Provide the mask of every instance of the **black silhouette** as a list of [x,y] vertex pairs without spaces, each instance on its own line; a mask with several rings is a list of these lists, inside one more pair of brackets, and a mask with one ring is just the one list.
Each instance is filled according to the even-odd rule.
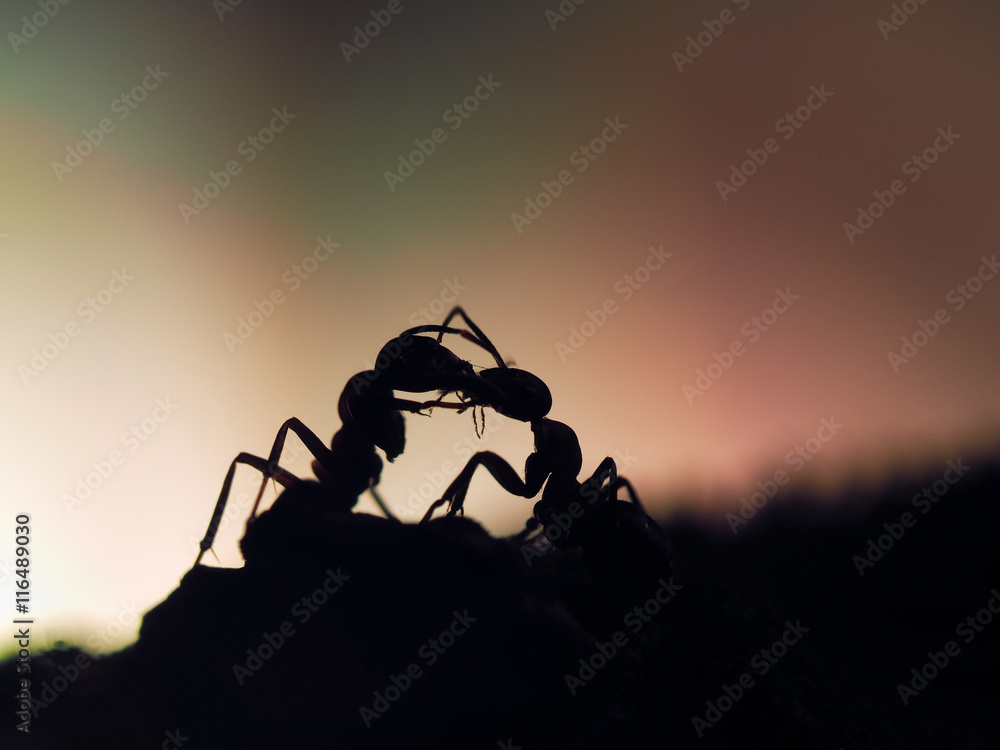
[[[474,394],[478,403],[497,403],[503,398],[489,382],[478,378],[471,364],[460,359],[438,341],[417,334],[430,332],[458,334],[488,350],[479,339],[463,330],[434,325],[422,325],[407,330],[384,346],[376,359],[377,370],[362,371],[351,378],[341,393],[337,408],[343,426],[332,438],[330,448],[297,418],[289,418],[279,429],[267,460],[243,451],[231,463],[195,562],[196,567],[212,545],[225,509],[237,465],[246,464],[262,472],[262,482],[247,521],[248,528],[255,518],[267,481],[272,478],[287,488],[299,480],[279,466],[279,462],[288,430],[296,433],[314,457],[313,470],[325,490],[330,507],[349,511],[363,492],[369,490],[387,517],[393,516],[374,489],[380,479],[382,463],[374,448],[381,448],[391,463],[405,449],[405,424],[401,412],[419,413],[433,407],[466,409],[469,405],[443,402],[443,396],[450,392]],[[417,402],[394,397],[394,390],[417,393],[439,390],[443,395],[433,402]]]
[[[18,691],[13,659],[0,666],[0,690],[10,708],[0,730],[0,748],[166,747],[178,733],[187,738],[181,748],[412,748],[586,750],[610,748],[857,748],[875,750],[947,747],[968,750],[1000,746],[1000,597],[1000,553],[994,539],[1000,524],[1000,465],[994,456],[962,456],[973,469],[924,515],[912,503],[945,462],[876,490],[851,489],[824,499],[797,493],[774,499],[734,536],[722,518],[675,515],[667,527],[682,590],[635,635],[612,610],[577,548],[564,552],[553,545],[530,568],[509,542],[492,538],[469,519],[456,516],[410,525],[360,513],[327,514],[318,484],[296,482],[253,524],[246,566],[234,570],[198,566],[166,600],[145,615],[138,642],[115,654],[97,657],[70,646],[31,656],[32,735],[19,745],[12,698]],[[905,511],[916,514],[918,522],[861,577],[855,559]],[[477,619],[433,665],[419,655],[423,644],[442,633],[465,610]],[[573,694],[567,686],[618,629],[627,632],[628,643]],[[772,666],[759,656],[785,632],[788,622],[809,630]],[[328,571],[351,577],[313,613],[300,602],[327,581]],[[952,640],[961,649],[935,677],[913,676]],[[423,671],[400,695],[388,690],[413,662]],[[903,704],[899,686],[927,685]],[[384,710],[366,726],[360,708]],[[264,635],[283,644],[268,654]],[[739,678],[749,672],[754,684],[740,688]],[[296,629],[289,637],[280,630],[285,621]]]
[[[252,520],[240,544],[246,564],[238,570],[195,565],[165,600],[145,614],[137,642],[114,654],[99,657],[68,646],[32,655],[28,687],[32,735],[19,734],[14,706],[24,701],[14,658],[0,666],[0,693],[7,696],[8,717],[0,727],[0,747],[69,748],[398,748],[592,750],[607,748],[984,748],[1000,746],[1000,557],[995,539],[1000,522],[1000,466],[994,457],[967,458],[970,468],[932,503],[925,493],[942,469],[930,466],[924,481],[899,480],[878,492],[852,490],[825,502],[792,493],[773,500],[735,535],[726,522],[674,516],[664,532],[644,513],[630,485],[607,459],[581,484],[579,444],[571,428],[546,418],[548,389],[531,373],[512,374],[485,335],[466,318],[471,332],[458,332],[494,356],[499,367],[478,372],[428,336],[402,362],[368,373],[374,396],[359,381],[341,397],[344,443],[315,449],[319,481],[299,480],[272,461],[250,456],[246,461],[286,487],[269,509]],[[378,479],[381,464],[374,447],[403,450],[402,413],[416,408],[493,409],[531,423],[537,442],[522,479],[506,461],[477,458],[444,493],[450,513],[415,524],[351,511],[357,496]],[[480,463],[516,496],[544,487],[532,525],[511,539],[494,538],[460,511],[473,472]],[[438,400],[397,404],[389,382],[435,391]],[[425,332],[456,333],[440,325]]]
[[[423,519],[427,522],[439,506],[448,503],[448,515],[462,514],[466,495],[477,466],[483,466],[507,492],[519,497],[532,498],[544,489],[521,538],[525,540],[540,524],[547,539],[563,551],[576,547],[583,549],[585,559],[598,573],[605,572],[612,582],[641,570],[656,576],[670,574],[669,543],[657,523],[645,512],[631,484],[618,474],[614,459],[606,457],[588,480],[580,484],[577,478],[582,469],[582,455],[577,434],[566,424],[547,418],[552,402],[550,392],[545,383],[529,372],[508,367],[490,340],[457,306],[444,321],[444,325],[460,314],[482,346],[492,352],[499,367],[480,371],[479,377],[493,385],[502,395],[502,401],[483,401],[473,394],[464,394],[470,405],[489,406],[508,417],[529,423],[535,438],[535,450],[525,461],[524,481],[502,457],[491,451],[482,451],[474,455],[438,501],[431,505]],[[626,489],[631,503],[618,500],[618,490]]]
[[[488,450],[475,454],[440,498],[432,504],[422,521],[427,522],[439,506],[449,503],[448,516],[463,512],[465,496],[476,468],[483,466],[508,493],[530,499],[544,488],[523,533],[518,538],[530,543],[529,534],[541,526],[544,537],[561,550],[582,548],[585,560],[596,573],[619,585],[630,579],[641,587],[650,575],[654,581],[659,576],[671,574],[671,558],[668,540],[660,527],[644,510],[633,487],[626,478],[618,476],[616,462],[606,456],[590,478],[581,483],[577,478],[582,468],[582,456],[578,436],[568,425],[546,418],[531,420],[531,428],[535,438],[535,450],[525,461],[525,480],[502,457]],[[626,489],[631,502],[618,500],[618,490]]]

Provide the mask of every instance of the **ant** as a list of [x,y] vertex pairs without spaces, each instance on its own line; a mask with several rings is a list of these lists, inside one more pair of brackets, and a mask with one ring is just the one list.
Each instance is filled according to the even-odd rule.
[[[286,489],[302,481],[278,465],[288,431],[295,433],[314,457],[312,468],[323,490],[330,509],[349,512],[366,488],[388,518],[396,520],[374,489],[379,482],[383,464],[375,449],[381,447],[390,463],[403,452],[405,445],[405,426],[402,411],[420,414],[435,407],[467,410],[471,403],[442,401],[448,393],[458,393],[462,399],[471,398],[473,403],[506,409],[506,396],[487,379],[480,378],[470,363],[461,359],[440,343],[445,333],[458,334],[482,347],[498,358],[492,345],[487,346],[474,334],[444,325],[420,325],[407,330],[383,346],[376,360],[377,369],[360,372],[350,379],[340,395],[337,412],[343,424],[327,448],[321,439],[298,419],[293,417],[280,426],[267,460],[243,451],[231,463],[194,565],[198,565],[206,552],[211,549],[229,496],[237,464],[249,465],[263,473],[263,480],[247,521],[247,529],[256,516],[268,479],[274,479]],[[395,397],[394,390],[416,393],[438,390],[442,393],[436,401],[420,402]],[[417,334],[438,332],[438,340]]]
[[[463,513],[464,500],[476,468],[482,465],[507,492],[520,497],[531,498],[544,488],[525,529],[514,539],[523,541],[541,525],[546,537],[562,551],[580,547],[590,568],[606,573],[613,570],[625,573],[623,560],[638,556],[658,570],[669,571],[671,558],[668,541],[661,528],[644,510],[630,482],[617,474],[617,466],[611,457],[606,457],[583,484],[577,479],[582,469],[582,453],[576,433],[566,424],[546,418],[552,401],[547,386],[533,374],[507,367],[488,338],[464,314],[459,307],[445,319],[445,326],[455,314],[460,314],[484,347],[493,354],[500,367],[481,371],[478,375],[503,393],[501,414],[529,423],[535,439],[535,451],[526,458],[523,481],[514,468],[496,453],[485,451],[475,454],[440,498],[430,506],[421,523],[429,521],[438,507],[448,503],[448,516]],[[624,488],[632,502],[618,501],[618,492]],[[471,397],[472,406],[496,406]]]
[[[582,468],[582,454],[576,433],[566,424],[546,418],[530,422],[535,439],[535,450],[526,460],[523,481],[515,469],[496,453],[485,451],[475,454],[440,498],[431,505],[421,522],[429,521],[437,508],[448,502],[448,516],[464,513],[464,500],[476,468],[483,465],[504,490],[516,496],[530,498],[543,491],[523,532],[515,536],[515,541],[523,542],[541,526],[545,537],[561,551],[582,547],[585,560],[591,568],[614,579],[630,572],[624,560],[639,555],[658,570],[669,573],[671,556],[666,536],[660,527],[645,511],[631,483],[619,475],[614,458],[606,457],[590,477],[581,483],[577,478]],[[619,500],[618,495],[623,488],[631,502]],[[531,559],[525,547],[525,559]]]

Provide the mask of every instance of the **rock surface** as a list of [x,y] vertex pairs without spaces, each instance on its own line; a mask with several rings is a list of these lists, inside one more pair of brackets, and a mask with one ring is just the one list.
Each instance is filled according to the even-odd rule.
[[[649,569],[648,550],[615,548],[614,576],[595,574],[579,551],[528,553],[516,542],[493,538],[471,520],[456,517],[413,526],[367,515],[325,511],[314,486],[305,482],[286,492],[255,521],[241,545],[247,562],[242,569],[194,568],[167,599],[145,615],[138,642],[116,654],[92,660],[53,701],[41,686],[72,672],[78,649],[57,649],[34,658],[32,676],[36,700],[31,747],[336,748],[780,748],[1000,747],[1000,594],[1000,555],[995,540],[1000,521],[1000,472],[992,465],[972,472],[923,516],[911,501],[921,483],[898,483],[849,512],[818,511],[814,502],[774,501],[734,535],[679,518],[667,526],[677,572]],[[916,521],[861,576],[858,560],[907,511]],[[915,674],[951,640],[959,651],[913,692]],[[0,734],[0,747],[17,745],[10,720]],[[10,663],[1,672],[6,696],[14,693]]]

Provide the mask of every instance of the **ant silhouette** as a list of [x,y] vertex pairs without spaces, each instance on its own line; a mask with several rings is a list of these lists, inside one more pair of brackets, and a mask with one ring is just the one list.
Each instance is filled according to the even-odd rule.
[[[541,526],[547,539],[562,551],[582,547],[585,560],[592,569],[613,577],[629,565],[621,560],[641,557],[655,569],[669,571],[671,558],[669,544],[663,530],[645,511],[631,483],[618,475],[617,464],[607,456],[588,479],[581,483],[578,478],[582,468],[582,453],[577,435],[567,424],[547,418],[552,399],[546,385],[534,374],[507,367],[492,343],[464,314],[458,307],[444,320],[446,325],[455,314],[460,314],[484,347],[494,355],[500,367],[481,371],[478,376],[497,388],[503,394],[501,414],[529,423],[534,436],[535,451],[525,459],[524,480],[511,465],[495,452],[483,451],[475,454],[439,499],[430,506],[421,523],[429,521],[437,508],[448,503],[447,517],[464,513],[464,500],[476,469],[482,465],[504,490],[516,496],[530,498],[543,491],[524,530],[514,540],[523,542]],[[496,406],[471,396],[468,406]],[[618,494],[624,488],[631,502],[619,501]]]
[[[547,418],[553,400],[546,384],[534,374],[509,366],[483,331],[457,305],[440,325],[422,325],[407,330],[384,346],[375,361],[380,369],[357,373],[345,386],[337,406],[343,427],[333,436],[330,448],[296,417],[288,420],[280,427],[267,459],[241,452],[230,466],[195,564],[211,549],[226,505],[237,463],[249,465],[263,473],[263,480],[247,522],[247,530],[255,518],[268,478],[287,488],[304,482],[278,465],[288,430],[294,432],[310,451],[322,501],[328,509],[349,512],[365,489],[371,493],[387,517],[397,521],[375,491],[383,465],[375,449],[381,448],[391,463],[405,448],[404,411],[421,414],[425,409],[446,408],[462,412],[470,408],[474,410],[489,407],[509,418],[529,423],[535,438],[535,450],[526,460],[524,481],[502,457],[489,451],[476,453],[442,496],[429,509],[421,522],[428,522],[437,508],[448,502],[448,516],[464,513],[463,503],[475,469],[482,464],[507,492],[530,499],[545,487],[524,530],[518,537],[523,540],[539,527],[562,551],[581,546],[588,564],[599,569],[640,542],[648,558],[669,566],[670,554],[666,538],[659,526],[646,514],[630,482],[619,475],[613,458],[607,457],[583,484],[576,480],[582,469],[582,455],[577,434],[566,424]],[[478,371],[441,344],[445,334],[460,335],[488,352],[499,366]],[[415,393],[440,391],[437,400],[420,402],[396,398],[393,390]],[[470,330],[448,327],[453,318],[460,317]],[[617,500],[620,489],[625,489],[632,503]],[[444,401],[450,392],[457,395],[459,402]],[[419,333],[437,333],[437,339],[425,337]]]
[[[446,328],[452,319],[459,315],[471,331],[470,338],[492,355],[498,364],[497,368],[485,368],[479,371],[478,378],[489,386],[480,393],[463,392],[458,395],[470,400],[460,405],[449,404],[449,408],[457,408],[461,411],[472,406],[484,410],[487,406],[507,417],[524,422],[531,422],[545,416],[551,408],[552,400],[550,390],[542,380],[530,372],[511,367],[505,362],[492,342],[465,312],[461,306],[456,306],[447,315],[442,325]],[[442,331],[438,336],[438,343],[444,338]]]
[[[337,411],[343,426],[334,435],[329,449],[318,436],[296,417],[290,418],[279,428],[267,460],[242,451],[231,463],[194,565],[198,565],[205,553],[211,549],[227,503],[237,464],[249,465],[262,473],[263,479],[247,522],[247,529],[255,518],[268,480],[273,479],[287,489],[302,481],[278,465],[289,429],[298,436],[315,459],[311,464],[329,509],[349,512],[364,491],[368,490],[388,518],[396,520],[374,489],[379,482],[383,464],[375,449],[381,447],[390,463],[403,452],[405,445],[405,426],[402,411],[423,414],[424,409],[449,408],[464,411],[471,406],[464,399],[470,398],[477,404],[506,408],[506,397],[496,386],[478,376],[470,363],[460,358],[440,343],[445,334],[457,334],[494,354],[496,349],[487,346],[469,331],[441,325],[423,325],[408,329],[384,345],[376,360],[377,370],[365,370],[351,378],[340,395]],[[437,400],[421,402],[394,397],[394,390],[415,393],[441,391]],[[457,393],[463,401],[456,403],[442,400],[450,393]],[[438,340],[417,334],[438,332]]]

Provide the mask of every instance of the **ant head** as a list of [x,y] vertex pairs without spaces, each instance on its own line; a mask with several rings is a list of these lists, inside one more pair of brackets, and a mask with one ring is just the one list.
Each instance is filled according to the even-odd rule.
[[529,372],[513,368],[504,367],[484,370],[479,373],[480,377],[491,384],[502,393],[504,400],[502,404],[491,404],[497,412],[518,421],[531,422],[541,419],[550,411],[552,403],[551,394],[547,386],[541,379]]
[[[385,400],[392,397],[392,390],[386,388],[384,381],[378,381],[378,371],[365,371],[356,375],[345,387],[338,403],[338,413],[344,426],[341,431],[351,439],[337,450],[342,455],[352,455],[352,444],[359,453],[353,460],[365,459],[372,450],[372,444],[384,450],[390,463],[403,452],[405,445],[405,424],[402,416],[398,411],[388,410],[384,407]],[[378,471],[382,467],[379,461]],[[369,474],[370,478],[378,478]]]

